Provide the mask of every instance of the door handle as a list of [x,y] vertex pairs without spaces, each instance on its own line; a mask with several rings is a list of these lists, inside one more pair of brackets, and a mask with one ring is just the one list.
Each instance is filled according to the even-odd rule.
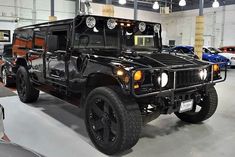
[[50,52],[45,52],[47,53],[45,54],[50,56],[54,54]]

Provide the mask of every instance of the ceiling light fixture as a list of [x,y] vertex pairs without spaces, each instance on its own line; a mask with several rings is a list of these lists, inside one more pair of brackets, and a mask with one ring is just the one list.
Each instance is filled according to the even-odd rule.
[[186,0],[180,0],[179,2],[179,6],[186,6]]
[[213,4],[212,5],[213,8],[218,8],[220,5],[218,1],[216,0],[214,0]]
[[152,8],[155,10],[158,10],[159,9],[159,5],[158,1],[155,1],[153,4]]
[[127,1],[125,0],[119,0],[119,4],[123,5],[127,3]]

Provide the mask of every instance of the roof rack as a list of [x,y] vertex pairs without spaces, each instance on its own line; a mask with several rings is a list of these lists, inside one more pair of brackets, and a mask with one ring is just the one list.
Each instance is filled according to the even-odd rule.
[[38,27],[42,27],[51,25],[55,25],[66,24],[70,23],[74,20],[72,19],[64,19],[66,20],[61,20],[49,22],[39,23],[40,24],[29,25],[17,28],[15,29],[17,30],[31,29],[30,28],[32,29]]

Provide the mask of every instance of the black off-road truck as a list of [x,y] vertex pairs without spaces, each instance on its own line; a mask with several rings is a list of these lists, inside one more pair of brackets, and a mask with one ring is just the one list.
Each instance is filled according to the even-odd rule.
[[[137,143],[141,130],[142,125],[157,118],[161,114],[169,114],[174,113],[182,120],[191,123],[197,123],[205,120],[211,117],[214,113],[217,107],[218,100],[216,91],[214,87],[215,83],[223,81],[226,79],[221,77],[219,66],[192,58],[188,57],[182,57],[160,53],[162,48],[161,27],[160,23],[155,23],[97,16],[78,16],[74,19],[65,20],[22,27],[15,30],[13,46],[13,53],[18,56],[16,62],[17,68],[16,81],[18,94],[21,101],[25,103],[30,103],[36,101],[39,96],[39,89],[48,93],[60,93],[60,97],[70,102],[77,102],[76,99],[80,100],[78,106],[85,108],[85,124],[91,140],[100,151],[106,154],[114,154],[131,148]],[[23,50],[26,55],[22,55]],[[18,55],[18,51],[22,54]]]

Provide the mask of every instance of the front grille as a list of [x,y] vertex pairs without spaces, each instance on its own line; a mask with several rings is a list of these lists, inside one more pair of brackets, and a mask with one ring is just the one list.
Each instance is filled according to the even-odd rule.
[[176,88],[186,87],[189,86],[198,84],[203,83],[203,82],[200,77],[199,74],[199,70],[190,70],[186,71],[178,71],[176,74]]

